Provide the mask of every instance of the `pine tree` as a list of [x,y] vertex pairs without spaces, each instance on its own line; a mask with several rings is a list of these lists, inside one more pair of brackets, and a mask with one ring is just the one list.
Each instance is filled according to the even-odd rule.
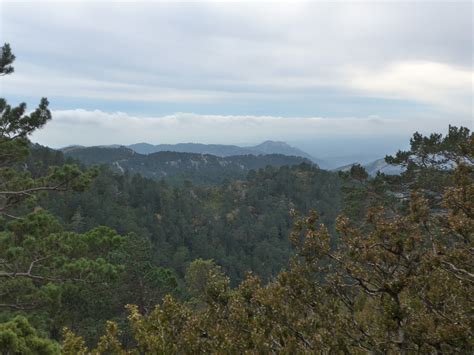
[[[3,319],[12,317],[18,313],[34,316],[36,324],[53,323],[52,316],[64,301],[63,296],[66,289],[72,284],[81,284],[83,287],[113,279],[120,272],[120,267],[111,261],[111,255],[121,244],[123,240],[115,231],[105,227],[100,227],[83,234],[66,232],[58,219],[41,207],[39,197],[46,192],[61,192],[69,190],[81,191],[87,187],[96,173],[95,168],[83,171],[76,165],[51,166],[45,175],[33,177],[25,166],[31,145],[28,137],[36,130],[42,127],[52,118],[47,98],[41,99],[39,106],[31,114],[26,114],[26,104],[22,103],[16,107],[11,107],[3,97],[0,101],[0,313]],[[19,340],[10,339],[18,343],[5,348],[7,352],[36,353],[41,342],[25,323],[26,319],[14,318],[9,322],[0,325],[3,340],[9,334],[8,330],[18,324],[28,331],[17,333],[15,337],[26,337]],[[1,76],[15,72],[12,64],[15,59],[8,44],[2,47],[0,62],[0,72]],[[23,344],[21,349],[14,348],[19,344]]]

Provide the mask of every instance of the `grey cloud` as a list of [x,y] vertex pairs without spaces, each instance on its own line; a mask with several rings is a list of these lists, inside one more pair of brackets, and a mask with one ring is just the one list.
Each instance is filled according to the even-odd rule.
[[[312,103],[317,98],[322,101],[333,91],[359,97],[387,98],[426,103],[439,108],[439,115],[454,112],[466,116],[472,107],[472,88],[466,80],[472,77],[472,2],[359,2],[216,3],[122,2],[18,2],[2,1],[0,40],[11,42],[17,56],[17,74],[4,80],[3,95],[46,95],[87,99],[145,102],[202,102],[263,101],[292,100],[296,95]],[[434,75],[443,79],[454,73],[460,84],[431,80],[432,72],[417,76],[411,75],[421,62],[439,69]],[[333,123],[332,129],[348,129]]]
[[464,3],[348,3],[242,4],[237,3],[225,4],[204,3],[200,4],[140,3],[48,3],[36,2],[15,4],[6,2],[3,9],[4,37],[11,37],[21,48],[33,55],[32,48],[39,57],[51,55],[51,65],[68,66],[68,70],[98,74],[105,68],[125,68],[164,76],[171,75],[191,79],[220,76],[233,77],[273,74],[286,71],[304,75],[321,74],[346,63],[382,66],[394,60],[428,60],[448,62],[454,65],[470,66],[472,53],[472,23],[470,2]]

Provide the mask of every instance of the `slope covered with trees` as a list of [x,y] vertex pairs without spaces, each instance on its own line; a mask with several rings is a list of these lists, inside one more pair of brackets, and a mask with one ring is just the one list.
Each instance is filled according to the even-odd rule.
[[[74,231],[85,231],[100,225],[110,226],[121,234],[134,233],[146,236],[153,243],[155,261],[162,266],[171,267],[182,277],[187,264],[196,258],[215,259],[236,282],[242,280],[246,271],[253,270],[265,279],[269,279],[286,266],[291,250],[287,237],[292,223],[289,210],[293,208],[303,211],[315,206],[324,213],[324,220],[331,226],[340,208],[340,181],[336,174],[321,170],[311,165],[304,164],[299,166],[275,168],[270,167],[252,172],[244,179],[212,187],[204,187],[188,182],[181,186],[175,186],[164,181],[154,181],[137,175],[116,173],[104,167],[86,192],[70,193],[43,199],[42,205],[53,212]],[[43,148],[34,150],[33,155],[41,156],[48,161]],[[52,159],[56,156],[56,152],[49,150]]]
[[[408,169],[399,177],[393,178],[380,175],[371,180],[360,166],[352,168],[347,176],[349,199],[356,193],[360,210],[365,212],[365,218],[353,222],[346,216],[339,216],[335,225],[339,239],[333,244],[329,231],[316,212],[297,218],[290,239],[297,253],[289,270],[280,272],[275,280],[265,283],[250,273],[237,288],[231,288],[228,279],[217,265],[197,261],[188,268],[189,287],[195,290],[194,302],[182,303],[169,296],[147,316],[133,305],[129,306],[129,318],[135,343],[120,342],[121,335],[115,323],[110,322],[95,351],[122,353],[218,353],[222,352],[293,353],[334,352],[353,353],[470,353],[473,349],[473,335],[472,298],[474,278],[473,252],[474,222],[474,135],[464,128],[451,127],[446,137],[434,134],[428,137],[414,134],[410,151],[400,152],[394,157],[386,157],[387,161],[405,165]],[[63,350],[67,353],[88,352],[81,339],[66,329]]]
[[313,164],[310,160],[301,157],[278,154],[256,155],[239,155],[223,157],[212,155],[181,152],[164,151],[143,155],[125,147],[80,147],[65,149],[65,155],[78,160],[87,165],[104,164],[110,167],[113,171],[121,173],[127,172],[158,180],[165,179],[169,182],[177,184],[188,180],[200,185],[217,185],[226,181],[245,178],[249,171],[270,166],[276,167],[296,165],[304,163]]
[[[406,170],[396,177],[379,174],[372,178],[359,164],[337,175],[307,164],[250,170],[245,177],[208,187],[188,182],[175,185],[134,174],[114,172],[110,167],[87,168],[53,150],[31,145],[27,137],[51,119],[47,99],[42,99],[38,108],[28,115],[24,104],[13,108],[0,99],[0,350],[8,354],[18,354],[261,353],[469,353],[473,352],[474,216],[474,135],[466,128],[450,127],[447,136],[413,134],[411,149],[386,158],[387,163],[402,165]],[[14,57],[8,45],[1,47],[0,75],[12,74]]]

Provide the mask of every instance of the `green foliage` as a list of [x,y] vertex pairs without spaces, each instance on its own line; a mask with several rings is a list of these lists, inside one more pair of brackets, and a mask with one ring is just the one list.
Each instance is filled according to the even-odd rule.
[[9,44],[5,43],[1,48],[0,67],[0,76],[2,76],[10,74],[14,72],[14,68],[11,64],[13,63],[15,59],[15,55],[11,52],[11,49]]
[[398,151],[395,157],[387,156],[386,161],[391,164],[399,164],[416,169],[434,167],[445,170],[449,162],[453,163],[464,161],[470,161],[472,164],[472,135],[469,129],[465,127],[461,127],[449,126],[448,134],[444,137],[440,134],[434,133],[429,136],[424,136],[417,132],[413,136],[410,141],[410,151]]
[[[462,158],[454,169],[442,171],[449,177],[447,185],[437,187],[443,194],[442,201],[434,207],[421,189],[411,190],[405,202],[398,205],[381,203],[367,208],[366,218],[353,224],[345,215],[337,218],[336,227],[339,238],[335,244],[328,229],[316,212],[300,218],[294,211],[296,221],[289,239],[296,251],[288,270],[280,272],[275,279],[264,285],[257,276],[249,274],[237,288],[231,289],[227,279],[212,261],[197,260],[188,267],[186,280],[191,290],[203,303],[198,307],[168,297],[148,315],[143,315],[136,306],[129,306],[129,318],[135,343],[123,347],[115,341],[116,328],[104,335],[118,350],[128,353],[304,353],[471,353],[474,347],[473,334],[472,302],[474,266],[472,262],[474,231],[474,166]],[[91,352],[102,353],[99,346]],[[74,334],[67,337],[78,342]],[[386,178],[378,175],[378,183]],[[389,178],[386,186],[393,186]],[[363,184],[374,183],[367,179]]]
[[[114,273],[114,267],[104,259],[98,256],[95,248],[102,247],[108,243],[104,235],[114,239],[112,231],[98,230],[82,235],[64,232],[59,222],[50,214],[36,206],[37,195],[42,192],[72,189],[78,190],[83,189],[89,184],[95,172],[91,170],[84,172],[74,165],[64,165],[60,167],[51,167],[45,176],[34,177],[20,165],[25,161],[29,148],[28,136],[52,118],[48,106],[48,101],[44,98],[37,109],[27,116],[24,102],[14,109],[8,105],[4,99],[0,99],[0,213],[7,218],[0,227],[0,287],[2,299],[1,308],[26,311],[39,307],[51,306],[59,301],[61,284],[68,280],[75,280],[83,282],[95,280],[97,272],[109,276]],[[14,72],[11,64],[15,58],[12,54],[9,46],[2,46],[1,72],[5,75]],[[19,217],[28,207],[33,207],[35,211]]]
[[[26,202],[33,205],[38,194],[45,191],[64,191],[68,189],[83,190],[97,173],[94,168],[84,172],[74,165],[52,166],[44,176],[33,178],[29,172],[22,166],[27,158],[30,144],[28,138],[34,131],[44,126],[51,118],[51,113],[48,107],[49,103],[46,98],[41,99],[39,106],[30,114],[26,114],[26,104],[22,103],[15,107],[8,105],[5,99],[0,98],[0,213],[9,218],[16,218],[10,211],[15,211],[21,203]],[[0,60],[0,74],[5,75],[12,73],[14,69],[11,65],[15,58],[11,53],[10,45],[6,44],[2,48],[2,56]]]
[[37,309],[48,309],[52,311],[63,302],[62,298],[70,282],[88,285],[116,278],[120,268],[111,262],[109,254],[119,247],[124,240],[113,231],[105,227],[100,227],[83,234],[64,232],[59,222],[50,214],[40,209],[20,219],[10,222],[0,234],[0,258],[2,262],[0,270],[0,293],[2,297],[1,307],[25,311]]
[[189,184],[180,187],[172,186],[163,181],[158,182],[135,175],[118,175],[104,168],[88,190],[82,193],[70,193],[41,201],[42,206],[54,212],[64,223],[77,226],[80,218],[80,232],[101,225],[108,225],[124,235],[131,233],[150,238],[153,247],[152,259],[158,265],[175,270],[180,278],[184,277],[187,265],[193,260],[198,258],[215,260],[236,284],[244,278],[246,272],[251,270],[266,280],[270,279],[286,266],[292,251],[287,236],[291,229],[292,222],[289,210],[293,208],[302,211],[315,207],[321,211],[322,218],[332,230],[333,222],[340,210],[340,181],[335,173],[327,172],[308,165],[290,167],[268,168],[251,172],[245,180],[231,182],[215,187],[205,187]]
[[160,302],[165,295],[175,293],[178,287],[178,283],[175,274],[169,269],[158,266],[152,262],[152,246],[150,240],[145,237],[132,234],[127,236],[124,244],[120,251],[116,256],[116,261],[124,266],[124,271],[119,281],[115,286],[122,296],[117,303],[123,305],[132,302],[138,306],[141,312],[146,313],[150,312],[156,304]]
[[[186,284],[188,291],[196,300],[205,301],[207,297],[212,297],[212,294],[215,293],[214,288],[220,290],[223,285],[224,288],[228,281],[222,272],[219,266],[214,263],[216,262],[210,260],[197,259],[190,263],[186,271],[185,278]],[[216,292],[220,294],[220,291]]]
[[[173,291],[176,287],[174,276],[169,270],[155,266],[151,261],[151,248],[147,239],[142,249],[134,249],[135,244],[143,243],[143,238],[119,236],[114,230],[96,224],[91,228],[83,229],[78,215],[75,220],[74,231],[68,230],[65,225],[52,214],[40,206],[40,201],[48,197],[47,192],[64,193],[68,191],[83,192],[98,174],[98,169],[82,169],[56,153],[33,146],[28,140],[29,135],[46,124],[51,118],[47,99],[42,99],[38,108],[27,115],[25,103],[13,108],[0,98],[0,319],[5,320],[3,328],[3,350],[13,353],[48,353],[58,352],[53,343],[39,338],[24,318],[13,318],[18,314],[27,316],[31,324],[57,340],[64,325],[71,326],[89,339],[96,340],[101,330],[101,321],[122,315],[124,303],[137,300],[132,290],[138,290],[143,294],[144,304],[159,302],[164,293]],[[4,45],[0,62],[0,74],[5,75],[13,72],[12,62],[15,58],[9,46]]]
[[0,323],[0,348],[3,354],[46,355],[60,354],[61,353],[59,344],[46,338],[41,337],[33,327],[29,323],[25,317],[18,316],[5,323]]
[[402,174],[392,176],[379,174],[373,179],[365,180],[363,168],[355,166],[351,172],[340,174],[344,180],[343,190],[345,194],[344,201],[344,212],[355,221],[362,222],[370,207],[383,206],[388,210],[408,213],[411,192],[415,191],[420,194],[426,199],[430,209],[439,210],[443,209],[442,202],[445,189],[453,185],[453,173],[456,168],[463,166],[472,166],[474,162],[473,158],[474,152],[474,136],[468,128],[449,126],[448,135],[434,134],[423,136],[416,132],[410,142],[410,150],[397,152],[396,156],[386,156],[386,163],[396,164],[406,168]]

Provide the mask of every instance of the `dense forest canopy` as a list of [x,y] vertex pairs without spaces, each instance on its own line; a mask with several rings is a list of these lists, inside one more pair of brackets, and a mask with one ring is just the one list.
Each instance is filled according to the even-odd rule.
[[[115,170],[111,166],[91,167],[53,150],[32,144],[27,137],[52,119],[45,97],[29,115],[24,104],[12,107],[0,99],[0,350],[8,354],[24,354],[255,353],[369,353],[469,353],[473,351],[474,215],[474,134],[467,128],[450,126],[447,134],[413,135],[409,149],[385,158],[387,163],[404,166],[402,174],[370,176],[361,165],[354,165],[347,172],[327,172],[307,162],[290,166],[265,167],[203,185],[201,175],[189,175],[178,183]],[[0,75],[12,74],[14,57],[9,46],[4,44],[0,61]]]

